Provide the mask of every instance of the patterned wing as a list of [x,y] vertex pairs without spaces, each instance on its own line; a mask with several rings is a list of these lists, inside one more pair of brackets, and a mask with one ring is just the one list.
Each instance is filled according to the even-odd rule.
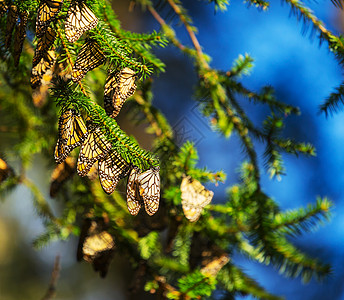
[[11,46],[12,36],[13,31],[18,19],[18,10],[16,6],[14,5],[10,5],[8,14],[7,15],[6,27],[5,36],[5,46],[7,49]]
[[84,2],[76,0],[77,1],[72,2],[67,14],[67,18],[65,24],[65,31],[66,37],[69,42],[74,42],[79,39],[82,34],[88,30],[92,29],[98,24],[98,20],[92,11],[88,8]]
[[115,242],[113,237],[107,232],[107,227],[103,219],[93,219],[86,218],[82,226],[78,245],[77,256],[77,260],[80,261],[83,259],[88,262],[92,264],[95,270],[100,272],[101,277],[105,277],[107,273],[109,265],[112,259],[115,246]]
[[80,176],[85,176],[90,170],[92,166],[96,161],[104,158],[107,154],[111,148],[111,143],[107,141],[104,135],[99,128],[91,128],[88,136],[84,142],[81,148],[78,159],[77,167],[77,171]]
[[148,170],[138,175],[137,180],[139,187],[139,193],[143,200],[147,214],[151,215],[155,214],[159,207],[160,193],[160,179],[159,174],[160,168],[156,167]]
[[56,58],[55,56],[55,52],[51,50],[47,52],[37,65],[36,65],[32,68],[31,75],[31,85],[32,89],[34,89],[41,85],[41,80],[44,74],[53,67]]
[[136,89],[135,78],[136,80],[136,73],[132,70],[127,67],[118,72],[113,72],[109,74],[105,84],[104,95],[104,107],[108,115],[114,118],[118,115],[126,99],[133,95]]
[[86,74],[88,72],[102,64],[105,60],[105,57],[100,47],[96,41],[88,38],[81,48],[73,68],[72,75],[72,80],[75,82],[80,81]]
[[131,215],[137,215],[141,207],[142,200],[139,193],[138,185],[137,180],[138,174],[140,174],[140,171],[135,165],[132,169],[128,178],[127,187],[127,203],[128,209]]
[[40,37],[45,34],[46,31],[50,23],[55,19],[62,8],[63,0],[41,0],[37,13],[36,24],[36,34],[39,38]]
[[114,241],[112,237],[108,232],[104,231],[101,232],[93,235],[86,238],[84,242],[83,247],[84,259],[87,261],[91,261],[92,262],[95,257],[101,252],[112,249],[115,246]]
[[60,117],[59,122],[59,136],[58,141],[55,148],[55,160],[58,164],[65,160],[71,151],[78,146],[80,146],[83,141],[88,135],[87,129],[83,121],[81,116],[73,109],[69,109],[64,112]]
[[14,63],[15,67],[17,67],[19,63],[20,56],[22,51],[23,45],[26,35],[26,28],[28,19],[28,15],[25,11],[22,13],[20,13],[20,20],[19,24],[17,24],[14,37],[14,50],[13,54],[14,58]]
[[53,44],[55,40],[56,36],[56,32],[52,28],[48,27],[45,33],[42,37],[38,39],[37,47],[36,47],[34,56],[33,61],[33,66],[37,65],[39,62],[44,56]]
[[199,181],[194,179],[189,176],[183,178],[181,185],[181,191],[182,205],[184,213],[186,217],[190,222],[194,222],[198,220],[202,212],[203,208],[211,202],[213,196],[213,192],[206,189]]
[[108,116],[111,116],[114,109],[113,104],[113,100],[112,100],[114,96],[117,79],[116,81],[116,74],[119,74],[115,72],[109,72],[106,81],[104,91],[104,108]]
[[115,190],[116,186],[120,179],[121,179],[128,175],[129,171],[129,164],[115,151],[111,151],[103,159],[99,161],[99,165],[98,167],[100,182],[102,187],[107,194],[111,194]]

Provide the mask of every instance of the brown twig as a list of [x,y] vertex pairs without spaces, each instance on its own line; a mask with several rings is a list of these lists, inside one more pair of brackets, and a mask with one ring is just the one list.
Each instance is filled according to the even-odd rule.
[[59,276],[60,270],[60,256],[56,256],[55,261],[54,267],[52,272],[51,277],[50,283],[47,291],[45,295],[42,299],[43,300],[49,300],[55,297],[56,291],[56,284]]
[[[159,23],[163,28],[168,25],[166,23],[164,20],[159,14],[153,7],[148,5],[148,9],[152,15]],[[172,43],[182,51],[185,51],[186,49],[186,47],[178,41],[178,39],[170,37],[169,37]]]
[[196,50],[199,61],[203,68],[208,69],[209,69],[209,66],[204,57],[201,47],[195,34],[193,30],[183,14],[180,8],[174,1],[175,0],[167,0],[170,5],[178,16],[184,25],[187,31]]
[[134,98],[138,104],[142,106],[143,107],[143,111],[148,121],[152,127],[155,132],[155,134],[157,137],[161,137],[162,133],[162,129],[159,126],[157,122],[154,118],[149,109],[149,108],[145,107],[147,106],[145,101],[143,97],[137,93],[134,96]]

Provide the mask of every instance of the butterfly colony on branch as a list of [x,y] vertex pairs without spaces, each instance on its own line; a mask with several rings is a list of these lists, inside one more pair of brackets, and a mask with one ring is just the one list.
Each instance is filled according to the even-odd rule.
[[[153,215],[159,208],[160,188],[159,168],[152,168],[142,173],[137,167],[130,164],[115,150],[107,139],[105,133],[91,122],[85,124],[80,114],[73,109],[68,109],[62,112],[59,121],[59,134],[54,156],[58,164],[63,163],[74,148],[81,146],[77,164],[77,173],[81,176],[86,176],[94,165],[98,163],[98,172],[101,185],[107,194],[113,193],[119,181],[134,170],[138,176],[133,180],[130,176],[128,182],[128,207],[131,214],[137,215],[142,203],[149,215]],[[36,35],[38,39],[33,60],[33,66],[31,78],[31,84],[33,88],[39,86],[43,76],[51,69],[55,61],[53,46],[56,36],[56,32],[51,25],[57,17],[62,8],[63,0],[42,0],[39,5],[36,22]],[[113,118],[117,116],[126,99],[135,93],[136,86],[136,73],[127,67],[120,70],[110,70],[106,81],[104,95],[104,104],[106,113]],[[99,20],[88,6],[82,0],[72,0],[65,21],[65,35],[68,42],[74,43],[87,31],[97,26]],[[105,55],[96,40],[87,37],[78,54],[72,70],[71,78],[75,82],[82,80],[87,73],[105,62]],[[135,209],[131,209],[133,201],[136,201]],[[135,184],[135,191],[130,190]]]
[[[67,164],[58,172],[62,173],[65,167],[70,175],[71,164],[65,162],[71,151],[76,147],[81,146],[76,166],[77,174],[83,177],[89,174],[91,169],[97,167],[101,186],[107,194],[113,193],[119,181],[128,176],[127,187],[127,204],[130,214],[137,215],[143,205],[148,215],[152,215],[156,213],[159,207],[160,193],[160,186],[159,167],[151,167],[147,170],[143,171],[136,166],[126,161],[112,146],[103,130],[88,120],[85,124],[79,112],[71,108],[65,108],[62,112],[58,123],[59,133],[54,155],[57,164]],[[36,32],[37,44],[33,56],[31,76],[31,85],[33,89],[41,86],[45,79],[50,80],[56,60],[54,43],[57,35],[56,23],[63,6],[64,0],[41,0],[37,12],[35,34]],[[127,99],[135,93],[138,73],[128,67],[120,69],[113,69],[109,67],[104,89],[104,110],[109,117],[116,118]],[[87,6],[83,0],[71,0],[64,22],[64,32],[66,40],[71,43],[75,43],[83,34],[97,26],[98,19],[92,10]],[[19,60],[25,38],[28,19],[27,11],[22,12],[14,5],[7,5],[4,0],[0,0],[0,17],[7,13],[5,48],[11,49],[12,35],[14,30],[13,58],[15,66],[19,65]],[[184,176],[180,187],[181,191],[182,206],[185,216],[191,223],[198,220],[205,206],[211,202],[214,193],[208,190],[198,181],[188,176]],[[105,63],[106,57],[97,41],[91,37],[87,36],[77,55],[71,74],[72,82],[80,82],[88,72]],[[59,181],[56,175],[54,181],[58,187],[69,175],[65,175],[63,180]],[[56,194],[56,186],[51,191],[52,196]]]

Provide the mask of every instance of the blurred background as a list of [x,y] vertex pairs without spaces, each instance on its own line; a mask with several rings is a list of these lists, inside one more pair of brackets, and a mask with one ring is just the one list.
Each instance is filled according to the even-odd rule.
[[[298,279],[290,279],[280,276],[275,269],[251,262],[239,255],[232,258],[251,276],[270,292],[291,299],[344,299],[344,202],[342,190],[344,186],[344,159],[342,154],[344,143],[344,129],[343,112],[327,117],[319,112],[319,106],[342,80],[342,71],[324,43],[320,48],[317,38],[310,36],[311,30],[307,31],[303,23],[290,13],[288,6],[273,2],[268,11],[262,11],[238,1],[233,1],[226,12],[215,12],[213,5],[202,2],[184,1],[199,31],[198,37],[204,51],[213,58],[211,65],[218,69],[229,70],[238,55],[248,53],[253,57],[255,66],[251,75],[241,79],[246,86],[258,92],[264,85],[273,85],[279,100],[300,107],[302,116],[288,118],[285,135],[299,141],[309,142],[316,146],[317,156],[312,158],[284,156],[287,175],[278,180],[271,181],[266,173],[262,177],[262,186],[265,192],[274,198],[283,210],[297,208],[315,202],[317,196],[327,196],[335,203],[332,220],[317,231],[295,239],[294,243],[304,251],[333,266],[333,274],[322,283],[313,280],[306,286]],[[124,263],[116,254],[106,278],[102,279],[93,271],[91,265],[76,262],[77,238],[53,243],[38,252],[32,248],[32,242],[43,230],[42,220],[38,217],[32,204],[30,192],[25,188],[21,187],[6,196],[6,201],[0,204],[0,299],[41,299],[48,287],[56,255],[60,255],[61,267],[56,299],[126,299],[126,279],[132,275],[123,268]],[[225,140],[212,131],[207,121],[202,119],[193,100],[193,85],[197,79],[190,60],[174,48],[158,49],[157,55],[166,63],[166,72],[153,78],[154,103],[166,116],[183,142],[188,138],[196,143],[200,158],[199,166],[215,170],[223,169],[227,175],[226,183],[218,186],[211,184],[206,186],[215,192],[214,203],[226,200],[226,189],[238,181],[237,169],[244,158],[238,139],[234,135]],[[159,25],[146,13],[142,13],[138,7],[129,13],[127,1],[117,1],[113,6],[125,29],[141,32],[159,30]],[[330,1],[306,2],[328,28],[337,33],[342,32],[343,14],[330,3]],[[33,163],[34,168],[28,175],[40,188],[54,209],[58,211],[61,204],[49,198],[49,179],[53,166],[38,155]],[[265,108],[245,103],[243,98],[242,105],[249,111],[249,115],[259,124],[265,118]],[[124,106],[119,116],[119,124],[125,130],[135,135],[135,128],[129,123]],[[178,27],[178,19],[170,18],[170,22],[177,25],[176,30],[184,44],[191,44],[183,27]],[[260,150],[260,162],[263,169],[263,145],[255,144]],[[147,141],[139,140],[143,146],[148,148]]]

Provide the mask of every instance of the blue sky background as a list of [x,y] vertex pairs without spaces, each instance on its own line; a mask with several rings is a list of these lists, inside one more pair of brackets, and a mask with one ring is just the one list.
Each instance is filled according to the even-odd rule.
[[[272,268],[255,263],[237,255],[232,259],[269,291],[293,300],[335,300],[344,299],[344,199],[343,195],[344,177],[344,161],[343,157],[344,135],[343,112],[328,118],[318,114],[318,107],[342,80],[342,71],[325,44],[318,48],[318,40],[301,34],[303,24],[290,15],[289,6],[274,2],[268,11],[262,12],[239,1],[232,1],[227,11],[214,13],[213,6],[204,2],[185,1],[199,31],[198,38],[205,52],[213,58],[211,66],[228,71],[239,54],[248,53],[255,59],[252,75],[241,79],[246,86],[256,91],[265,85],[273,85],[280,100],[300,107],[302,116],[288,118],[285,134],[299,141],[312,142],[316,147],[318,155],[314,158],[284,156],[287,174],[281,181],[271,180],[263,173],[262,184],[264,191],[274,198],[283,210],[297,208],[315,202],[317,196],[327,196],[335,203],[332,220],[314,233],[304,235],[294,240],[295,244],[308,253],[333,265],[333,275],[320,284],[313,280],[304,286],[299,279],[286,279]],[[11,274],[17,274],[13,278],[13,287],[5,287],[10,290],[22,292],[25,296],[9,299],[37,299],[33,295],[34,288],[44,293],[48,284],[55,256],[60,253],[62,267],[58,288],[59,299],[98,299],[102,300],[123,299],[123,293],[126,289],[126,280],[131,276],[120,257],[116,257],[105,280],[101,279],[93,271],[90,265],[85,263],[76,263],[75,255],[77,237],[64,242],[53,243],[40,251],[32,250],[32,240],[44,231],[42,220],[38,217],[32,205],[30,193],[25,187],[19,186],[0,207],[0,294],[3,289],[1,276],[9,276],[7,270],[11,269]],[[237,170],[244,157],[235,134],[226,140],[212,131],[198,112],[192,99],[193,87],[197,80],[192,63],[188,58],[172,47],[158,50],[158,54],[167,66],[165,72],[154,79],[154,103],[168,118],[174,127],[189,126],[191,139],[197,143],[200,159],[199,166],[215,170],[223,169],[227,174],[227,181],[217,187],[209,183],[207,187],[215,192],[214,202],[225,201],[227,188],[237,182]],[[340,13],[329,1],[307,2],[329,29],[339,31],[336,25]],[[37,183],[45,196],[49,198],[49,175],[52,170],[46,167],[51,164],[38,156],[33,163],[34,169],[28,174],[30,179]],[[140,32],[154,29],[159,30],[159,26],[147,13],[144,20],[137,18],[141,13],[122,16],[122,12],[115,7],[115,11],[121,18],[125,28]],[[266,109],[248,104],[243,98],[241,103],[249,110],[249,115],[259,124],[265,115]],[[184,27],[177,27],[176,31],[184,44],[191,45]],[[57,212],[63,205],[53,199],[50,203]],[[257,143],[262,167],[263,146]],[[16,251],[3,249],[14,243]],[[11,236],[12,229],[18,229],[15,236]],[[129,4],[125,0],[125,11]],[[179,23],[175,17],[171,22]]]
[[[213,58],[211,66],[223,70],[229,70],[238,55],[248,53],[253,57],[255,66],[251,76],[241,79],[246,86],[256,91],[265,85],[272,85],[276,90],[276,94],[281,101],[300,107],[302,113],[301,117],[288,117],[285,135],[300,141],[310,142],[316,146],[316,158],[284,156],[287,173],[280,181],[271,181],[265,173],[262,179],[263,189],[276,200],[282,209],[293,209],[315,202],[317,196],[327,196],[335,203],[332,220],[314,233],[304,235],[294,240],[295,244],[308,253],[333,265],[333,274],[321,284],[313,280],[307,285],[302,284],[300,279],[287,279],[270,267],[251,262],[238,255],[234,257],[235,262],[241,266],[255,279],[271,292],[294,300],[303,299],[344,299],[344,242],[343,193],[344,179],[343,164],[344,129],[343,112],[328,118],[319,114],[319,107],[330,93],[342,82],[342,71],[325,43],[320,48],[317,38],[309,38],[310,30],[302,35],[303,23],[291,15],[289,6],[274,2],[266,13],[239,2],[233,1],[226,12],[211,13],[211,5],[190,5],[188,9],[199,31],[198,38],[205,52]],[[217,187],[208,185],[215,193],[215,201],[223,201],[226,196],[225,189],[237,181],[238,159],[244,159],[238,140],[234,135],[228,141],[212,131],[206,122],[200,120],[192,98],[192,85],[197,81],[190,59],[172,49],[158,51],[167,66],[166,73],[159,76],[155,82],[155,103],[178,129],[181,123],[189,127],[200,154],[199,166],[205,166],[214,170],[222,169],[228,174],[226,183]],[[340,16],[339,11],[329,1],[309,2],[307,3],[328,28],[337,33],[340,31],[337,22]],[[259,123],[267,111],[258,106],[246,105],[244,98],[241,103],[249,110],[249,115]],[[184,28],[180,27],[176,30],[184,44],[191,45]],[[261,165],[263,165],[262,156],[264,149],[258,144]]]

